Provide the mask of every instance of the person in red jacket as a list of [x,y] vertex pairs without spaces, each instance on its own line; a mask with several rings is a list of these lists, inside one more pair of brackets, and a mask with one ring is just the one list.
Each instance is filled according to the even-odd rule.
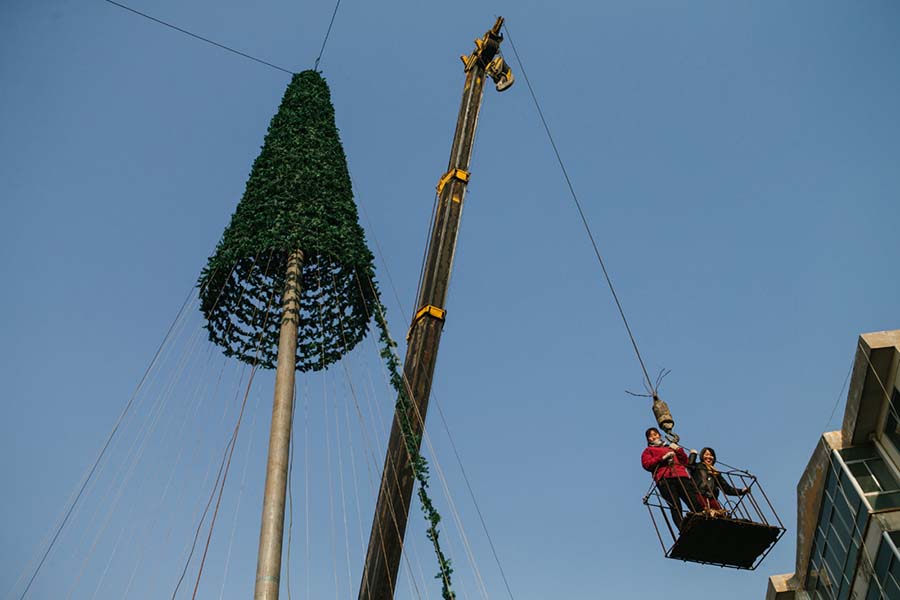
[[696,510],[694,505],[698,494],[693,481],[689,475],[687,469],[689,462],[688,454],[679,446],[674,443],[667,444],[663,442],[659,430],[652,427],[645,431],[647,446],[641,455],[641,462],[644,469],[652,473],[660,494],[670,507],[673,520],[676,526],[680,531],[683,515],[681,501],[685,503],[691,512]]

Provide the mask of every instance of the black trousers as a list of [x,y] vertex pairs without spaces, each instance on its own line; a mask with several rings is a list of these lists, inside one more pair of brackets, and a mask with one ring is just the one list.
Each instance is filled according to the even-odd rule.
[[696,505],[697,501],[697,491],[692,479],[688,477],[674,477],[670,478],[663,478],[657,483],[660,494],[670,507],[675,526],[680,530],[683,518],[683,514],[681,504],[681,500],[686,504],[690,512],[695,512],[697,509]]

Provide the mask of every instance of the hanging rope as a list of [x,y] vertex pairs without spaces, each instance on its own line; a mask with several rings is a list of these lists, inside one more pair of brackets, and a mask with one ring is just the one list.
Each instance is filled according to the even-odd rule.
[[152,21],[206,43],[279,71],[293,75],[294,72],[243,52],[237,50],[174,25],[154,17],[112,0],[104,0],[108,3],[138,15]]
[[519,65],[519,69],[525,81],[555,155],[559,164],[565,180],[593,249],[627,332],[646,381],[647,388],[652,388],[652,383],[643,359],[641,355],[636,341],[610,277],[605,264],[572,183],[539,102],[520,57],[513,42],[507,25],[504,24],[504,31]]
[[320,51],[315,61],[314,65],[313,70],[318,70],[318,66],[324,52],[325,47],[331,32],[339,8],[342,0],[337,0],[332,16],[321,46]]

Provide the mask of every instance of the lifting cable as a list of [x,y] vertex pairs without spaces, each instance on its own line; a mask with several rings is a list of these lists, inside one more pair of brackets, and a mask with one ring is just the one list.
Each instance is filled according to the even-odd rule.
[[629,337],[646,381],[649,392],[656,393],[649,375],[633,334],[598,247],[559,151],[555,142],[536,95],[528,77],[521,59],[512,40],[508,26],[504,24],[504,30],[517,61],[519,67],[546,133],[561,169],[567,185],[592,246]]

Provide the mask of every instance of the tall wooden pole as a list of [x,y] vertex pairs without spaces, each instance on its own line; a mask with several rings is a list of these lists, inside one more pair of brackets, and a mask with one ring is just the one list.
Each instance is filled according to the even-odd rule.
[[[482,39],[476,41],[477,49],[472,55],[463,58],[466,68],[466,80],[447,173],[442,177],[438,186],[439,201],[417,303],[417,310],[411,326],[403,372],[411,403],[408,416],[415,436],[420,446],[445,311],[445,305],[464,197],[469,176],[469,167],[478,115],[483,94],[486,69],[494,68],[491,76],[497,80],[497,62],[493,63],[501,41],[500,28],[503,21],[502,16]],[[392,426],[358,600],[386,600],[393,599],[414,481],[410,460],[396,414]],[[498,89],[505,89],[511,82],[511,76],[504,87],[498,82]]]
[[277,600],[279,596],[286,486],[287,482],[295,380],[298,319],[300,300],[300,279],[303,257],[302,251],[297,250],[290,254],[288,261],[280,334],[268,457],[254,596],[254,600]]

